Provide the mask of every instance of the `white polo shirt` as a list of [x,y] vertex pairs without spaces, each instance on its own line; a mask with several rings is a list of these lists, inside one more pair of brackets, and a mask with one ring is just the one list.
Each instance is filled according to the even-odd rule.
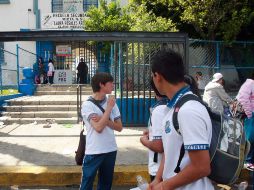
[[[154,108],[151,108],[151,116],[148,124],[149,134],[149,139],[150,141],[157,140],[161,140],[162,138],[163,127],[162,124],[162,119],[166,114],[167,108],[166,110],[166,105],[159,105]],[[160,153],[158,153],[158,157],[157,162],[154,162],[154,156],[155,152],[154,152],[149,149],[149,153],[148,151],[149,157],[148,169],[150,175],[155,176],[157,172],[161,162],[162,154]],[[150,121],[151,119],[151,123]]]
[[[179,97],[175,98],[175,102],[171,103],[172,108],[168,106],[168,114],[164,117],[163,124],[164,128],[162,137],[164,149],[165,159],[165,163],[163,173],[163,180],[169,179],[176,175],[174,171],[177,165],[179,157],[182,144],[184,143],[185,153],[180,165],[181,170],[187,166],[191,162],[187,151],[204,150],[208,150],[210,145],[212,134],[212,126],[210,118],[208,113],[205,107],[200,103],[196,101],[192,100],[185,103],[180,109],[178,113],[178,118],[179,128],[181,135],[176,131],[172,123],[172,117],[174,110],[174,105],[177,101]],[[215,190],[209,178],[205,177],[194,182],[184,186],[176,189],[178,190]],[[182,94],[187,94],[191,93],[190,91],[186,91]]]
[[[85,123],[87,133],[86,138],[86,147],[85,154],[88,155],[95,154],[99,154],[111,152],[117,150],[116,140],[115,139],[114,130],[107,126],[105,127],[101,133],[99,133],[92,127],[90,122],[91,116],[96,115],[101,116],[104,114],[103,113],[93,102],[89,101],[85,101],[82,105],[81,113],[82,113],[83,120]],[[120,112],[118,108],[117,104],[115,104],[110,115],[110,120],[114,121],[120,118]],[[107,98],[106,98],[99,104],[105,109],[106,109],[107,103]]]

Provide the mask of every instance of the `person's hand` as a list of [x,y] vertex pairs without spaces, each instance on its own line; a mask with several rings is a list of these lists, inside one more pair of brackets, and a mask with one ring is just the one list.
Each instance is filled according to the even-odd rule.
[[161,181],[160,183],[151,187],[151,190],[164,190],[163,185],[163,183]]
[[140,141],[145,147],[146,145],[149,140],[148,136],[144,135],[145,136],[140,137]]
[[94,116],[91,116],[91,120],[96,121],[94,122],[98,122],[101,118],[101,116],[96,115],[92,115]]
[[107,103],[107,109],[113,110],[111,109],[114,107],[115,103],[115,98],[112,96],[108,98]]
[[[148,190],[155,190],[153,189],[157,188],[160,186],[158,185],[162,182],[156,178],[149,184],[149,188],[151,188]],[[161,190],[160,188],[159,190]],[[157,187],[157,186],[158,186],[158,187]]]

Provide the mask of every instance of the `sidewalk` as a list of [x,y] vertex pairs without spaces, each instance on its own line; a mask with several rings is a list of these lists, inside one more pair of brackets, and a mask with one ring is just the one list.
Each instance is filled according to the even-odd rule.
[[[76,166],[74,158],[76,149],[79,141],[80,125],[65,124],[67,125],[52,124],[50,128],[44,128],[42,124],[34,124],[22,125],[12,124],[14,125],[0,126],[0,190],[5,186],[17,185],[31,187],[53,187],[60,186],[64,187],[73,185],[76,187],[80,183],[81,173],[81,166]],[[121,133],[116,132],[116,138],[118,146],[118,151],[113,184],[114,184],[113,190],[124,190],[136,186],[136,176],[141,175],[148,179],[149,179],[147,171],[147,149],[138,141],[143,132],[144,128],[124,128]],[[250,182],[251,180],[250,172],[243,169],[240,181],[246,180]],[[75,190],[79,188],[66,188],[66,190],[72,189]]]
[[[14,125],[0,126],[0,186],[18,185],[29,186],[61,186],[79,184],[81,175],[81,166],[76,166],[74,158],[76,149],[79,141],[80,125],[65,124],[67,125],[52,124],[50,128],[44,128],[42,124],[34,124],[22,125],[12,124]],[[140,144],[139,138],[142,134],[143,128],[125,128],[121,133],[116,132],[116,138],[118,146],[118,150],[114,180],[114,185],[132,185],[136,184],[135,176],[140,174],[148,178],[147,169],[147,149]]]

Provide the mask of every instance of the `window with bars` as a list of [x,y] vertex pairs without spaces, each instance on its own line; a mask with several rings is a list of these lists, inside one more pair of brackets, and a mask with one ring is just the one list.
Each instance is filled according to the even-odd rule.
[[83,8],[84,12],[88,11],[89,7],[92,6],[98,7],[98,0],[84,0],[83,3]]
[[[63,0],[52,0],[52,11],[53,13],[58,12],[63,12]],[[83,9],[85,13],[89,8],[91,6],[99,7],[98,6],[98,0],[83,0]]]
[[10,4],[10,0],[0,0],[0,4]]

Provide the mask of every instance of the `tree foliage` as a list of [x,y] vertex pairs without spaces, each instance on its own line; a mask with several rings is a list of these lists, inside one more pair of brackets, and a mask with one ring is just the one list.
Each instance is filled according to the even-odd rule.
[[228,41],[234,40],[244,26],[246,26],[253,18],[253,0],[240,0],[242,1],[234,0],[132,0],[135,2],[141,4],[145,4],[148,9],[148,11],[152,11],[156,16],[161,16],[165,18],[170,18],[174,23],[179,30],[184,32],[188,32],[191,37],[195,37],[197,36],[203,39],[207,39],[211,40],[220,39]]
[[118,2],[113,1],[107,4],[104,0],[100,0],[100,5],[98,8],[94,7],[90,8],[86,13],[87,17],[84,21],[84,29],[87,31],[155,31],[153,32],[160,31],[160,32],[167,31],[177,31],[175,26],[170,19],[158,16],[158,18],[154,13],[147,11],[147,7],[143,4],[139,6],[135,3],[130,3],[128,7],[123,7],[121,8]]
[[84,21],[84,29],[87,31],[129,31],[131,27],[131,17],[126,13],[127,9],[125,8],[121,8],[118,2],[110,2],[108,5],[104,0],[100,0],[100,5],[98,8],[93,6],[86,13],[87,18]]

